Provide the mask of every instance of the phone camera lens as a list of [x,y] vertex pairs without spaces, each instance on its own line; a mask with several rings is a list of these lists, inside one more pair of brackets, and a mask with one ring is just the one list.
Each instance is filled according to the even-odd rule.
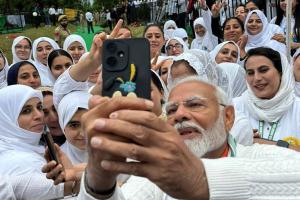
[[110,43],[107,45],[107,49],[110,53],[114,53],[117,49],[117,47],[115,43]]
[[125,56],[123,51],[119,51],[121,52],[118,52],[118,57],[123,58]]
[[108,60],[106,61],[109,66],[113,66],[116,65],[117,61],[118,60],[114,57],[110,57],[106,59]]

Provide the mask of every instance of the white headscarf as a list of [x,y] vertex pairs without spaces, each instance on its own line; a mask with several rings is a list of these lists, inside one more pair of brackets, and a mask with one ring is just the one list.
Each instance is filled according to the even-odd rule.
[[[15,49],[15,47],[21,40],[26,39],[29,41],[30,45],[31,46],[32,46],[32,42],[30,38],[23,36],[19,36],[15,38],[12,44],[11,50],[12,49],[13,62],[12,64],[22,61],[17,55]],[[30,51],[30,55],[28,61],[32,61],[32,48]]]
[[4,88],[0,90],[0,134],[0,153],[7,150],[18,150],[24,152],[34,152],[40,154],[44,154],[44,147],[39,145],[40,138],[42,133],[33,132],[20,128],[18,122],[18,118],[23,107],[28,100],[32,98],[36,97],[43,101],[43,97],[41,92],[30,87],[25,85],[12,85]]
[[178,37],[182,39],[183,41],[186,37],[187,40],[185,42],[188,47],[189,47],[188,39],[188,35],[185,29],[181,28],[178,28],[174,30],[172,36],[173,37]]
[[69,46],[74,42],[79,42],[84,48],[85,52],[87,52],[87,48],[85,40],[79,35],[73,34],[69,35],[65,40],[63,45],[63,49],[66,51],[68,51]]
[[[88,101],[91,95],[88,92],[84,91],[74,91],[70,93],[66,95],[65,95],[59,103],[57,111],[58,112],[59,122],[60,126],[63,131],[63,133],[65,133],[64,129],[77,111],[78,111],[78,108],[88,109]],[[82,162],[87,162],[87,152],[86,150],[82,150],[76,147],[66,140],[66,141],[62,146],[62,148],[71,160],[73,164],[84,163]]]
[[4,60],[4,67],[0,72],[0,89],[6,87],[7,85],[7,72],[8,74],[9,67],[7,59],[2,51],[0,49],[0,54],[1,54]]
[[230,85],[232,92],[232,97],[239,97],[244,92],[247,90],[247,86],[245,76],[245,71],[239,64],[233,63],[220,63],[222,64],[218,64],[220,68],[224,70],[226,73],[229,79]]
[[239,63],[240,59],[240,49],[239,47],[235,42],[231,41],[226,41],[224,42],[219,44],[209,53],[212,60],[215,61],[217,55],[220,51],[226,44],[231,43],[235,45],[237,47],[238,51],[238,55],[236,63]]
[[200,25],[204,27],[206,31],[204,35],[205,36],[200,37],[194,30],[195,36],[196,37],[192,42],[191,49],[197,49],[209,51],[212,51],[214,48],[218,43],[218,38],[214,36],[210,30],[207,26],[202,17],[200,17],[195,20],[193,26],[195,30],[196,25]]
[[[268,47],[280,52],[281,53],[285,54],[286,52],[286,47],[285,45],[281,43],[271,39],[273,37],[274,33],[274,26],[269,24],[268,20],[262,11],[258,10],[252,10],[247,16],[245,22],[245,33],[248,37],[248,41],[245,48],[246,51],[258,47]],[[247,26],[247,24],[250,18],[253,13],[256,13],[259,18],[261,19],[263,26],[263,28],[261,32],[255,35],[251,35],[248,31]]]
[[[295,85],[295,94],[300,97],[300,82],[297,82],[296,80]],[[291,60],[295,61],[294,60],[300,53],[300,49],[299,47],[295,53],[294,52],[293,59]],[[292,66],[294,65],[293,63]]]
[[181,45],[182,43],[183,48],[183,52],[187,51],[189,49],[187,45],[181,38],[177,37],[173,37],[169,39],[166,43],[165,48],[166,53],[167,51],[167,49],[166,49],[171,40],[177,40]]
[[[165,22],[163,32],[164,30],[164,36],[165,40],[167,40],[171,38],[172,38],[172,37],[174,30],[177,29],[177,25],[176,25],[175,21],[171,20],[169,20]],[[173,26],[175,29],[168,29],[170,28],[168,27]]]
[[280,86],[275,96],[271,99],[261,99],[255,96],[249,85],[247,83],[248,90],[243,93],[242,97],[243,101],[251,115],[253,117],[258,120],[263,120],[267,122],[275,122],[279,120],[293,104],[295,99],[294,89],[295,83],[293,76],[292,69],[285,55],[281,54],[282,73]]
[[44,86],[53,86],[55,81],[50,69],[47,65],[42,64],[38,59],[37,56],[37,47],[40,42],[47,42],[52,46],[54,50],[59,48],[58,44],[52,39],[47,37],[40,37],[33,42],[33,56],[35,63],[35,65],[39,73],[41,80],[41,85]]

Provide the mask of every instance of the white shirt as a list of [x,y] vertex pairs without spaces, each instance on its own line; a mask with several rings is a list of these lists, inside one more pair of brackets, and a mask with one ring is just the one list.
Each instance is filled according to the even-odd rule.
[[84,15],[86,16],[86,20],[90,22],[94,21],[93,20],[93,14],[90,12],[88,12]]
[[[292,150],[287,149],[271,145],[262,145],[256,144],[248,147],[237,145],[237,158],[213,159],[202,159],[205,169],[208,181],[210,199],[219,200],[240,199],[258,199],[262,200],[279,199],[300,200],[300,154]],[[139,177],[132,176],[121,188],[117,187],[113,195],[109,200],[130,200],[176,200],[170,197],[148,179]],[[84,181],[81,181],[81,186],[78,200],[94,200],[94,198],[85,191]]]
[[299,98],[300,96],[300,82],[297,82],[296,80],[295,85],[295,93]]
[[[294,137],[298,139],[300,142],[300,98],[296,97],[294,103],[281,118],[278,123],[278,125],[275,132],[273,140],[275,141],[282,140],[288,140],[289,137]],[[247,109],[241,97],[238,97],[233,99],[234,106],[236,110],[244,114],[249,120],[253,129],[258,129],[259,131],[259,120],[255,119],[254,117],[250,115],[250,113]],[[264,123],[263,133],[263,138],[268,139],[269,134],[271,129],[271,125],[268,123]]]
[[50,15],[55,15],[56,11],[55,8],[52,7],[48,9],[50,10],[48,11]]

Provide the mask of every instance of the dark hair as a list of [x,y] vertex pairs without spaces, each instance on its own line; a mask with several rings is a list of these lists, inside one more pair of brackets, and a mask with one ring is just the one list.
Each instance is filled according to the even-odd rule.
[[223,33],[224,35],[224,30],[227,23],[231,20],[237,20],[242,30],[243,33],[244,31],[244,24],[239,18],[235,17],[231,17],[227,18],[224,22],[222,27]]
[[197,74],[196,70],[190,65],[188,61],[184,60],[177,60],[179,61],[174,61],[172,65],[171,66],[170,70],[173,68],[175,68],[182,64],[183,64],[190,69],[196,74]]
[[17,82],[19,69],[23,66],[27,64],[29,64],[35,68],[37,72],[38,72],[37,68],[34,65],[34,64],[28,61],[20,61],[22,62],[18,62],[14,64],[9,68],[7,76],[7,84],[10,85],[14,85],[19,83]]
[[239,3],[235,9],[235,12],[237,8],[241,7],[246,8],[245,4],[241,3],[240,4]]
[[146,26],[144,30],[143,35],[145,38],[145,35],[149,28],[154,27],[160,28],[159,29],[161,32],[164,38],[164,34],[163,30],[160,25],[156,24],[150,24]]
[[[297,38],[297,42],[298,41],[300,40],[300,4],[299,0],[296,0],[297,3],[296,6],[295,10],[293,14],[295,19],[294,32]],[[280,8],[280,1],[278,1],[276,7],[277,5],[277,14],[275,24],[279,26],[280,26],[281,23],[284,15],[284,11]]]
[[[245,8],[247,5],[247,4],[251,3],[255,4],[258,8],[260,10],[262,10],[262,7],[261,2],[260,4],[258,0],[248,0],[245,4]],[[261,1],[262,0],[260,0],[260,1]]]
[[48,58],[47,60],[48,66],[50,69],[51,71],[51,67],[55,58],[61,56],[65,56],[69,58],[73,63],[73,60],[70,54],[66,51],[62,49],[57,49],[52,51],[51,51],[49,55],[48,54]]
[[246,64],[249,58],[253,56],[263,56],[267,58],[272,62],[274,66],[278,71],[281,75],[282,73],[282,66],[280,53],[277,51],[267,47],[257,47],[259,48],[255,48],[248,51],[247,54],[244,64],[244,68],[246,68]]

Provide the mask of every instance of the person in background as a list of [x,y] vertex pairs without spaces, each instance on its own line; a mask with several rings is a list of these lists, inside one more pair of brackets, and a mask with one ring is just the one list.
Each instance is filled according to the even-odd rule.
[[144,30],[143,36],[150,42],[150,55],[151,59],[152,59],[162,54],[162,49],[165,43],[164,34],[163,30],[162,29],[159,25],[155,24],[149,24]]
[[45,27],[51,27],[51,23],[50,19],[49,8],[47,4],[43,9],[43,13],[45,18]]
[[61,15],[60,17],[59,15],[58,21],[59,25],[55,30],[54,34],[56,43],[62,48],[63,46],[64,40],[71,34],[69,29],[67,28],[68,24],[68,20],[66,15]]
[[13,64],[17,62],[19,62],[24,60],[33,61],[31,57],[32,55],[32,42],[30,39],[30,38],[23,36],[17,36],[13,41],[11,49],[13,58]]
[[8,62],[7,59],[4,54],[2,50],[0,48],[0,89],[6,87],[7,85],[7,75],[9,68]]
[[295,81],[295,92],[298,97],[300,97],[300,48],[294,53],[293,58],[293,69]]
[[62,49],[56,49],[58,50],[53,50],[48,56],[47,62],[51,72],[55,80],[57,80],[60,75],[72,65],[74,64],[72,56],[66,51]]
[[75,64],[78,63],[79,60],[83,54],[87,52],[87,48],[85,40],[79,35],[73,34],[71,35],[69,35],[64,42],[63,47],[63,49],[69,53],[72,57],[74,61]]
[[56,14],[55,16],[56,11],[54,5],[52,5],[49,9],[49,13],[51,21],[53,26],[56,26],[56,20],[57,22],[56,18]]
[[89,35],[91,30],[93,34],[94,32],[93,23],[94,19],[93,14],[89,11],[85,13],[85,17],[87,22],[88,33]]

